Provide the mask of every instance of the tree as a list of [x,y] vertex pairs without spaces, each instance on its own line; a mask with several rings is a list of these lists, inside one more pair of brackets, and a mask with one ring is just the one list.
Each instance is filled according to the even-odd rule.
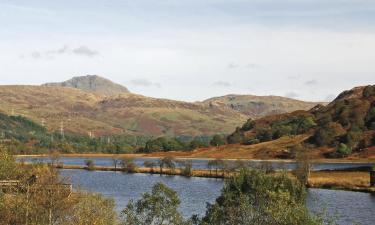
[[189,177],[193,175],[192,166],[193,165],[192,160],[179,160],[175,162],[180,166],[181,170],[182,175],[186,176],[190,176]]
[[86,169],[89,170],[94,170],[95,169],[95,165],[93,160],[85,160]]
[[144,165],[146,168],[150,168],[152,174],[154,171],[154,167],[156,167],[156,163],[152,161],[144,161]]
[[311,225],[320,224],[316,218],[310,215],[305,204],[305,198],[306,194],[304,186],[297,181],[290,179],[286,174],[278,175],[267,175],[259,171],[251,170],[241,170],[239,176],[230,178],[226,180],[220,196],[214,204],[209,204],[205,215],[200,223],[202,225],[208,225],[212,224],[219,225],[236,224],[251,225],[255,224],[264,225],[297,225],[304,224]]
[[74,205],[72,208],[72,214],[74,215],[69,216],[68,222],[63,225],[116,225],[117,221],[116,214],[114,210],[115,204],[113,199],[105,199],[101,194],[80,193],[79,200],[78,204]]
[[239,128],[237,128],[236,131],[227,137],[227,142],[230,144],[242,143],[244,140],[244,135],[243,131]]
[[255,124],[255,121],[251,120],[253,119],[248,119],[246,123],[242,126],[241,130],[246,131],[248,131],[254,128]]
[[340,157],[345,157],[351,154],[352,150],[352,149],[345,144],[344,143],[340,143],[340,144],[337,149],[336,152],[339,158]]
[[172,157],[168,156],[166,157],[165,157],[159,160],[160,173],[162,174],[162,168],[165,167],[169,169],[171,173],[173,173],[175,169],[176,166],[174,161],[176,160]]
[[185,223],[181,215],[177,210],[180,204],[180,201],[178,197],[176,192],[168,187],[161,183],[157,183],[152,189],[151,193],[144,193],[141,199],[136,202],[130,201],[126,207],[122,212],[122,219],[121,224],[126,225],[148,225],[152,224],[165,225],[179,225]]
[[227,144],[226,143],[224,137],[222,135],[218,135],[218,133],[216,136],[215,134],[210,142],[211,147],[212,146],[216,146],[217,147],[223,145]]
[[301,145],[296,145],[295,147],[294,145],[292,151],[295,152],[296,167],[293,171],[293,173],[301,183],[302,184],[307,185],[310,176],[311,170],[312,167],[310,158],[307,149]]
[[210,169],[210,175],[211,173],[211,168],[214,168],[215,170],[216,178],[218,175],[218,171],[219,169],[223,169],[225,164],[224,160],[217,158],[219,159],[209,160],[207,163],[208,168]]
[[17,169],[17,165],[14,158],[10,155],[4,147],[0,145],[0,180],[2,180],[11,179],[15,177],[17,172],[16,167]]
[[117,168],[117,165],[121,163],[121,160],[120,159],[116,157],[112,157],[112,163],[116,172]]
[[131,158],[126,157],[122,158],[120,163],[122,168],[123,173],[124,172],[133,173],[135,172],[137,167],[134,161],[134,158]]
[[51,165],[56,167],[60,166],[60,161],[61,157],[58,151],[53,151],[50,155],[49,157],[51,162]]

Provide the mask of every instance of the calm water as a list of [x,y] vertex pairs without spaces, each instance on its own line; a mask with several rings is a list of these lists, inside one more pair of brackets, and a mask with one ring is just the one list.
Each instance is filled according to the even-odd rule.
[[[90,171],[81,170],[61,170],[62,175],[71,179],[75,187],[80,187],[87,190],[101,193],[105,196],[115,198],[117,209],[119,211],[124,208],[127,203],[130,199],[138,199],[142,193],[150,191],[153,185],[158,182],[162,182],[177,191],[181,200],[181,205],[180,210],[184,216],[188,217],[194,214],[198,214],[202,215],[205,211],[207,202],[213,203],[220,194],[220,191],[223,185],[223,180],[208,178],[189,178],[178,176],[165,176],[145,174],[129,174],[118,172]],[[344,225],[359,222],[364,225],[374,225],[375,217],[375,195],[364,193],[344,191],[338,191],[318,189],[310,189],[308,193],[307,205],[313,212],[317,209],[325,208],[332,215],[338,214],[340,217],[339,223]]]
[[[60,160],[63,164],[68,165],[85,165],[85,160],[93,160],[95,165],[100,166],[113,166],[113,162],[111,158],[90,158],[68,157],[62,157]],[[371,164],[365,163],[317,163],[313,165],[313,170],[328,170],[347,169],[361,167],[366,166],[370,168]],[[291,169],[295,168],[295,163],[290,162],[286,163],[282,162],[271,162],[272,167],[276,169]],[[209,160],[195,159],[192,160],[193,164],[193,168],[198,169],[208,169],[207,164]],[[151,161],[156,162],[159,160],[156,158],[135,158],[135,162],[137,165],[142,167],[145,161]],[[35,158],[22,158],[24,160],[27,162],[49,162],[49,158],[45,157],[37,157]],[[257,167],[261,165],[261,161],[251,160],[246,161],[249,166]],[[234,164],[236,161],[227,161],[230,165],[230,163]]]

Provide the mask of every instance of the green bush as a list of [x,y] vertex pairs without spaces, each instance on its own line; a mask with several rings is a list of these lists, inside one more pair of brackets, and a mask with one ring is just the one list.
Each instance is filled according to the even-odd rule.
[[214,135],[211,141],[210,140],[210,145],[213,146],[218,146],[225,145],[226,143],[226,142],[225,138],[221,135]]
[[345,144],[344,143],[340,143],[340,144],[337,149],[337,153],[339,157],[345,157],[351,154],[352,153],[352,149]]
[[306,193],[304,186],[297,181],[291,180],[286,174],[280,175],[267,175],[263,172],[252,170],[244,170],[241,171],[239,176],[227,179],[220,195],[214,204],[209,204],[205,215],[200,224],[205,225],[247,224],[270,225],[301,225],[299,224],[311,225],[320,224],[320,221],[310,214],[305,204]]

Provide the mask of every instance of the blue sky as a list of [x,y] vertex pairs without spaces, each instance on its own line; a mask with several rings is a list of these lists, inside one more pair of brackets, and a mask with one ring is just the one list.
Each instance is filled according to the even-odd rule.
[[229,93],[286,96],[306,100],[320,101],[331,99],[341,91],[358,85],[375,84],[375,0],[247,0],[141,0],[134,1],[116,0],[73,0],[56,1],[40,0],[0,0],[0,84],[37,84],[68,79],[73,76],[95,74],[103,76],[126,86],[133,92],[149,96],[194,101]]

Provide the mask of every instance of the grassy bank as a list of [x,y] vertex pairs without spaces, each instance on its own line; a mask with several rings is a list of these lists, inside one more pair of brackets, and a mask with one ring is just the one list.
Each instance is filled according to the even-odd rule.
[[[310,174],[307,186],[311,188],[316,188],[333,189],[342,190],[357,191],[370,192],[375,193],[375,187],[370,187],[370,177],[368,172],[356,171],[315,171]],[[162,171],[158,167],[152,168],[137,167],[132,171],[127,173],[142,173],[157,174],[174,175],[194,177],[219,178],[223,178],[235,175],[237,172],[230,172],[219,170],[210,170],[196,169],[191,171],[191,174],[187,174],[181,169],[176,168],[174,170],[166,168],[163,168]],[[96,166],[90,169],[90,170],[101,171],[123,171],[122,168],[118,168],[102,166]],[[57,168],[64,169],[82,169],[89,170],[87,167],[85,166],[73,165],[65,165]]]

